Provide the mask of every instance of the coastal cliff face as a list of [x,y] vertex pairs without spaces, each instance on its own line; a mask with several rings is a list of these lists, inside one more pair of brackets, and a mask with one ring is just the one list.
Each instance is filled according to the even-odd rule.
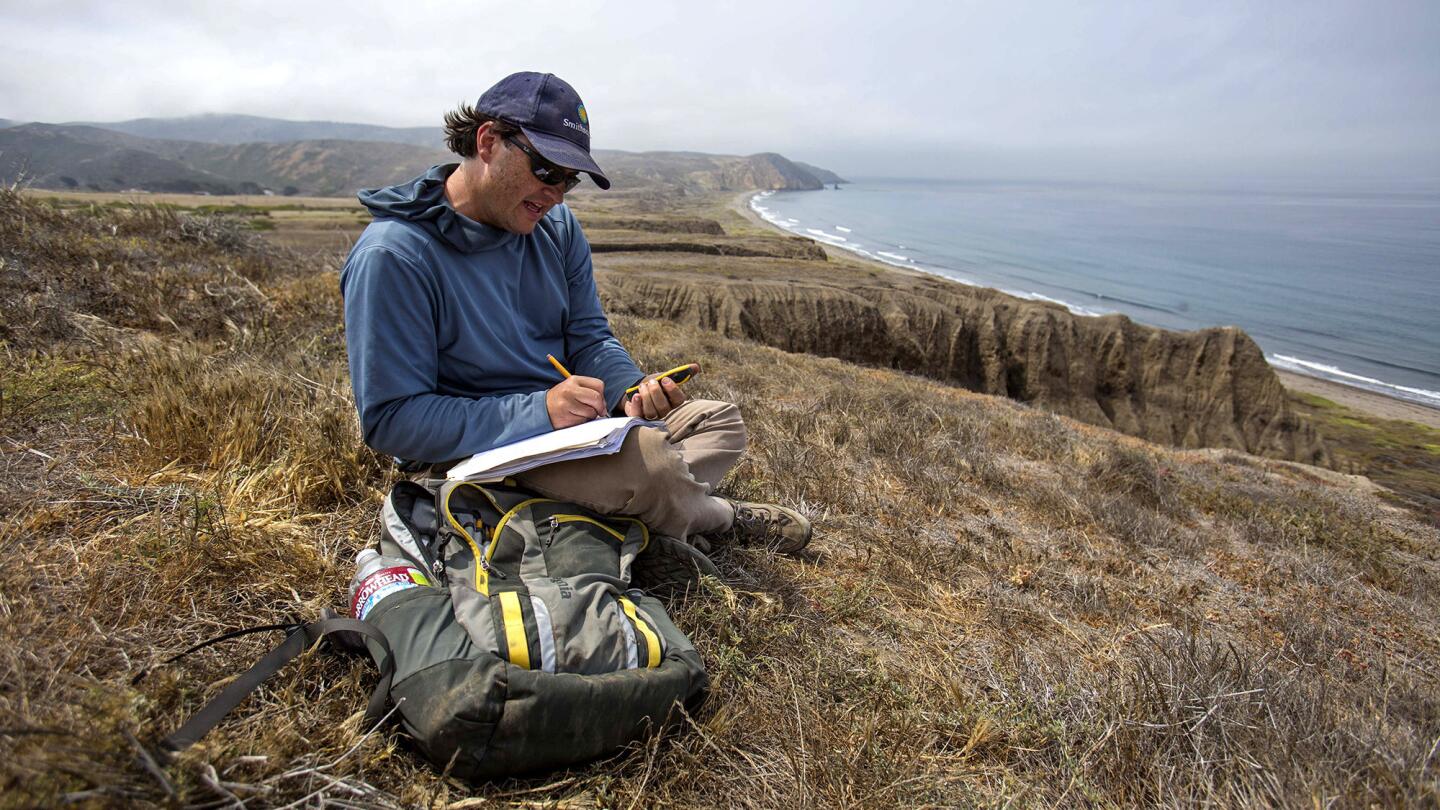
[[728,166],[720,175],[721,190],[738,189],[786,190],[817,190],[823,188],[823,183],[819,178],[781,155],[774,153],[762,153],[749,156]]
[[680,322],[786,349],[893,368],[948,382],[974,391],[1005,396],[1094,424],[1172,446],[1233,448],[1265,456],[1325,465],[1329,455],[1311,424],[1291,412],[1282,386],[1255,342],[1234,327],[1179,333],[1138,324],[1124,316],[1080,317],[1057,305],[1022,300],[994,291],[931,279],[849,270],[833,266],[811,270],[815,280],[791,281],[797,271],[749,259],[752,278],[726,278],[674,256],[660,262],[631,257],[623,263],[601,263],[600,284],[611,310]]

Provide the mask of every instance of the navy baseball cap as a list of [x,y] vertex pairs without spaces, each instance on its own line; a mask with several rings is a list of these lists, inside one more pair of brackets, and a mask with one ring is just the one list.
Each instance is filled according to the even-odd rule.
[[590,137],[588,116],[578,93],[566,82],[550,73],[519,72],[506,77],[482,94],[476,104],[476,112],[505,120],[518,126],[542,156],[558,166],[587,173],[601,189],[608,189],[611,184],[590,155]]

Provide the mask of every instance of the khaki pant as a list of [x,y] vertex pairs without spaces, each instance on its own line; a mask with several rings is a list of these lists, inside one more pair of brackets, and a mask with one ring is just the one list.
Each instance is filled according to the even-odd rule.
[[616,454],[547,465],[516,475],[520,484],[546,497],[573,502],[601,513],[637,516],[654,532],[683,539],[689,536],[722,532],[730,528],[734,513],[730,502],[712,494],[728,470],[737,462],[746,445],[746,429],[736,405],[711,400],[690,400],[665,417],[668,432],[652,428],[633,428]]

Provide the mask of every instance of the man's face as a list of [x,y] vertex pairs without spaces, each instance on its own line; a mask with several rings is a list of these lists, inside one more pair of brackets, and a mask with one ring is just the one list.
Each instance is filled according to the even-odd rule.
[[[563,201],[564,189],[563,184],[544,184],[533,172],[531,159],[521,149],[499,137],[494,135],[481,196],[486,214],[484,221],[496,227],[522,235],[531,233],[538,222],[553,206]],[[533,150],[522,133],[511,137]]]

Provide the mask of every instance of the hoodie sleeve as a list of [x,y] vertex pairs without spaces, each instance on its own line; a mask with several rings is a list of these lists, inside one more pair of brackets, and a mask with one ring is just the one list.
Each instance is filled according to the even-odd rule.
[[590,246],[578,222],[567,208],[566,212],[568,243],[565,251],[566,275],[569,291],[569,319],[565,326],[565,353],[575,373],[604,380],[606,404],[611,413],[617,413],[625,390],[634,385],[644,376],[629,354],[614,336],[600,303],[594,278]]
[[472,398],[437,393],[439,356],[436,335],[440,291],[433,276],[395,252],[380,246],[364,246],[351,253],[341,274],[348,354],[354,395],[365,442],[375,450],[408,460],[436,462],[460,458],[552,430],[543,391]]

